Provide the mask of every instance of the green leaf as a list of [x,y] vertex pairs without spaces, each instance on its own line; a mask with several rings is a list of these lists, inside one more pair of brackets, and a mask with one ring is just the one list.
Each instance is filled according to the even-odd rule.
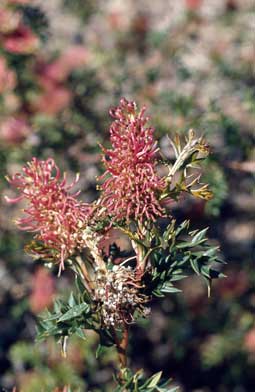
[[208,266],[202,266],[201,269],[201,274],[206,277],[210,279],[210,267]]
[[64,313],[62,317],[59,318],[58,322],[61,322],[69,320],[79,316],[84,312],[88,313],[90,309],[88,304],[86,303],[81,303],[83,304],[76,305],[65,313]]
[[157,388],[158,392],[175,392],[179,390],[179,387],[175,387],[170,389],[168,388]]
[[[207,241],[206,235],[207,229],[188,231],[189,222],[185,221],[176,228],[174,219],[162,234],[162,230],[155,230],[152,234],[156,237],[151,240],[157,245],[150,258],[152,269],[146,276],[144,280],[147,292],[157,297],[162,297],[166,293],[170,293],[179,292],[180,290],[173,286],[173,282],[178,281],[187,277],[187,273],[192,268],[196,274],[202,276],[207,280],[224,276],[221,272],[221,264],[224,262],[219,258],[217,246],[211,246]],[[162,236],[165,241],[162,241]]]
[[162,371],[161,371],[157,373],[150,378],[143,386],[144,387],[146,386],[148,388],[155,388],[160,380],[162,375]]
[[190,262],[190,263],[193,269],[196,273],[196,274],[200,275],[200,272],[197,260],[196,259],[192,259],[191,257]]
[[97,347],[96,354],[96,359],[98,359],[102,352],[102,345],[99,343]]
[[61,306],[62,308],[61,303],[59,300],[55,300],[53,307],[55,312],[56,313],[60,313],[61,311]]
[[188,275],[173,275],[175,276],[171,277],[170,281],[173,282],[173,281],[177,281],[181,280],[188,277],[186,276]]
[[68,305],[73,308],[76,304],[76,302],[72,291],[71,293],[68,300]]
[[211,247],[205,251],[203,251],[203,256],[206,257],[211,257],[215,255],[219,249],[219,247],[218,246],[214,246],[212,247]]
[[152,293],[153,295],[159,298],[165,297],[164,296],[164,294],[159,290],[161,289],[155,289],[157,290],[153,290]]
[[186,220],[184,221],[176,228],[175,233],[176,238],[184,229],[188,229],[190,223],[189,220]]
[[189,248],[190,246],[190,242],[180,242],[180,243],[176,245],[177,250],[178,249]]
[[175,287],[169,282],[165,282],[160,290],[161,292],[166,293],[176,293],[181,292],[181,290]]
[[75,333],[77,336],[84,340],[85,340],[87,339],[85,333],[84,334],[84,329],[83,329],[79,327],[77,329],[76,327]]
[[50,321],[57,320],[61,317],[62,313],[56,313],[54,314],[50,314],[50,316],[44,319],[45,322]]
[[200,231],[193,237],[191,242],[193,246],[196,246],[206,241],[205,235],[208,230],[208,228],[206,228]]

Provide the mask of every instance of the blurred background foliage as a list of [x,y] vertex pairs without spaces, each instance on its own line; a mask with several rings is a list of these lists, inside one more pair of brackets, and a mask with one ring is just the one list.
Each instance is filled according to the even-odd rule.
[[[23,392],[60,391],[66,384],[74,391],[113,391],[112,373],[116,367],[116,355],[113,350],[96,360],[97,337],[92,335],[84,342],[73,339],[68,348],[68,358],[61,358],[60,349],[53,341],[34,344],[36,317],[45,307],[50,307],[54,297],[69,291],[73,277],[67,272],[60,281],[41,266],[35,264],[23,251],[26,235],[16,231],[12,222],[17,215],[16,207],[6,205],[2,196],[10,193],[3,175],[11,174],[34,155],[40,158],[52,156],[67,173],[81,172],[80,186],[84,200],[91,201],[96,197],[96,177],[101,171],[98,143],[106,143],[109,123],[108,108],[117,104],[120,97],[124,96],[148,107],[160,146],[170,161],[174,157],[166,134],[184,133],[191,127],[206,136],[211,146],[211,155],[204,166],[204,180],[210,183],[215,196],[210,202],[185,200],[172,206],[176,220],[191,219],[194,229],[209,225],[209,236],[212,243],[220,245],[223,256],[228,263],[224,271],[227,277],[213,286],[211,299],[206,297],[206,288],[193,276],[180,284],[183,294],[174,294],[164,299],[162,307],[154,300],[151,318],[132,328],[132,339],[129,350],[133,369],[144,368],[147,376],[162,369],[165,378],[171,377],[182,391],[225,392],[248,392],[254,390],[255,380],[255,264],[255,216],[254,193],[255,152],[254,141],[255,114],[254,31],[252,27],[254,16],[254,5],[248,0],[160,0],[156,1],[110,0],[2,0],[0,7],[0,276],[0,387],[10,392],[14,385]],[[125,239],[117,237],[115,242],[121,248]]]

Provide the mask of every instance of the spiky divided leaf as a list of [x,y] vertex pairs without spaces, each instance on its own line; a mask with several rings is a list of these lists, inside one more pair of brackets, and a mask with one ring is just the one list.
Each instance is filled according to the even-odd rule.
[[163,296],[167,293],[175,293],[181,291],[172,284],[185,278],[193,271],[204,278],[209,287],[212,279],[225,276],[220,272],[223,261],[219,258],[218,246],[211,246],[206,237],[207,232],[207,228],[200,230],[188,231],[189,224],[186,220],[177,227],[174,219],[166,228],[163,233],[154,231],[157,238],[154,239],[155,249],[151,254],[150,260],[152,267],[151,271],[144,276],[145,284],[147,288],[146,293],[159,297]]
[[81,298],[71,293],[67,301],[56,300],[54,304],[53,311],[48,310],[42,314],[42,320],[39,324],[37,334],[37,340],[43,340],[50,336],[53,336],[59,339],[59,338],[73,335],[74,334],[84,339],[85,338],[84,329],[89,329],[93,327],[93,322],[90,308],[89,304],[81,300]]
[[84,313],[88,313],[90,309],[88,304],[84,303],[76,305],[73,306],[59,318],[57,322],[59,323],[60,322],[67,321],[76,318]]

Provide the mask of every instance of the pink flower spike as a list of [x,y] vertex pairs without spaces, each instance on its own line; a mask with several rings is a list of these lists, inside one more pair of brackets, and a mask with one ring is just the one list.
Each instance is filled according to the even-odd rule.
[[128,222],[134,218],[140,221],[149,220],[153,221],[158,217],[164,215],[164,210],[160,204],[157,195],[160,190],[164,189],[165,185],[165,181],[159,177],[156,171],[156,154],[158,150],[157,145],[153,137],[154,129],[146,126],[148,119],[145,115],[145,106],[138,112],[136,103],[122,98],[118,107],[110,110],[110,114],[114,119],[110,129],[110,140],[112,144],[112,149],[106,149],[102,147],[104,153],[103,160],[106,170],[100,180],[104,180],[102,190],[101,205],[107,209],[113,220],[120,220],[124,218]]
[[[81,230],[86,224],[91,209],[89,205],[78,200],[76,198],[78,192],[72,195],[70,191],[77,182],[78,176],[70,185],[66,185],[66,179],[61,178],[60,170],[52,158],[45,161],[34,158],[24,166],[21,173],[18,173],[12,177],[7,179],[10,184],[15,186],[21,194],[16,198],[11,199],[5,196],[6,202],[15,203],[23,199],[28,202],[28,206],[24,211],[26,216],[18,220],[17,224],[21,229],[36,233],[35,240],[42,242],[45,249],[45,255],[52,254],[59,264],[59,271],[63,270],[65,260],[76,252],[81,250],[85,245]],[[43,256],[42,251],[39,255]]]

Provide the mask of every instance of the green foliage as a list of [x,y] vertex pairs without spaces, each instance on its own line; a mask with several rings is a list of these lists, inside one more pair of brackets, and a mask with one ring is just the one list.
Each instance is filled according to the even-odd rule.
[[[185,117],[189,116],[194,110],[194,103],[192,97],[188,96],[181,95],[181,94],[171,90],[169,91],[164,91],[159,98],[161,102],[170,107],[172,111],[176,113],[176,115],[182,115]],[[185,71],[184,72],[182,68],[180,70],[182,76]]]
[[179,388],[177,387],[170,388],[169,385],[170,380],[163,382],[161,380],[162,372],[158,372],[145,381],[143,373],[141,370],[134,374],[128,369],[122,369],[122,378],[123,385],[116,388],[114,392],[173,392],[178,391]]
[[87,21],[91,15],[95,12],[97,4],[97,0],[63,0],[63,5],[70,13],[70,11],[74,13],[80,18],[84,21]]
[[86,302],[82,294],[75,297],[72,291],[67,301],[55,300],[53,312],[48,310],[42,315],[42,319],[38,326],[38,334],[37,339],[42,340],[50,336],[53,336],[61,339],[63,350],[65,351],[66,338],[74,334],[85,340],[84,328],[89,329],[92,327],[90,304]]
[[154,239],[155,243],[155,250],[153,250],[151,255],[152,273],[150,282],[146,282],[146,286],[149,284],[150,289],[155,296],[161,297],[168,293],[173,293],[181,291],[174,286],[174,282],[184,279],[192,269],[198,275],[202,277],[207,281],[209,291],[212,279],[225,276],[220,271],[220,267],[223,262],[218,255],[218,246],[211,246],[208,242],[206,236],[207,229],[188,231],[189,221],[185,221],[177,227],[174,219],[162,234],[158,231]]
[[209,161],[204,167],[204,174],[203,178],[205,182],[209,184],[211,190],[214,196],[213,198],[206,203],[205,208],[206,213],[215,217],[219,216],[221,208],[224,202],[227,198],[228,192],[228,186],[225,174],[223,172],[217,162]]
[[10,352],[10,358],[13,364],[21,369],[22,368],[34,369],[27,376],[25,384],[23,388],[24,392],[48,392],[52,392],[56,388],[62,388],[66,385],[72,385],[71,392],[79,392],[84,389],[84,383],[78,375],[76,370],[71,363],[62,359],[57,361],[56,359],[52,358],[52,365],[50,368],[48,362],[49,361],[47,352],[43,346],[35,345],[31,343],[23,341],[21,341],[14,345]]
[[31,6],[27,5],[22,7],[21,8],[23,12],[23,17],[24,23],[25,23],[30,26],[35,33],[39,36],[41,40],[45,41],[48,39],[49,35],[49,23],[46,15],[42,9],[40,7],[36,6]]
[[204,344],[202,348],[202,358],[203,364],[205,368],[212,368],[234,356],[238,353],[238,347],[242,346],[243,337],[241,331],[233,331],[232,333],[217,335],[210,336]]

